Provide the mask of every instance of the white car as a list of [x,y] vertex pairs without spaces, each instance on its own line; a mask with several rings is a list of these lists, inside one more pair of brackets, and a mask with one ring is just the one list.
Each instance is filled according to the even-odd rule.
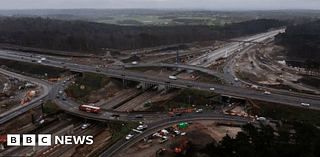
[[270,95],[271,93],[269,91],[265,91],[264,93]]
[[88,128],[90,125],[91,124],[83,124],[83,126],[81,127],[83,130]]
[[301,103],[301,106],[309,107],[310,105],[311,104],[305,103]]
[[137,128],[137,130],[138,130],[140,131],[145,129],[149,126],[145,125],[139,125]]
[[127,135],[125,139],[128,140],[130,140],[134,135],[135,134],[130,134],[128,135]]
[[200,109],[196,110],[196,113],[202,113],[203,111],[203,109]]
[[210,91],[214,91],[216,89],[214,88],[210,88]]
[[267,119],[264,117],[259,117],[258,116],[257,121],[265,121]]

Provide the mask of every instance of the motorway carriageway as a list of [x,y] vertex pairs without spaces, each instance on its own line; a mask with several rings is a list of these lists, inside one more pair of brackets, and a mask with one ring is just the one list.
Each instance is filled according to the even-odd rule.
[[[281,94],[273,93],[270,95],[265,95],[262,91],[258,91],[250,89],[236,87],[223,85],[203,83],[195,81],[185,80],[181,79],[175,80],[171,80],[167,77],[156,76],[143,73],[136,73],[128,71],[113,69],[106,69],[100,68],[100,72],[96,72],[95,67],[84,65],[80,65],[70,64],[66,63],[68,69],[74,71],[83,72],[85,71],[97,73],[104,74],[108,76],[123,79],[152,83],[156,83],[164,85],[169,85],[175,87],[187,88],[187,84],[192,85],[192,88],[196,89],[205,90],[209,91],[210,86],[216,88],[215,92],[227,95],[242,97],[246,98],[262,100],[267,101],[284,104],[290,105],[299,106],[301,102],[308,103],[310,104],[310,108],[315,109],[320,109],[320,101],[312,99],[306,98],[302,98],[294,96],[283,95]],[[27,62],[32,60],[27,60],[26,58],[22,59],[16,56],[15,57],[11,56],[9,57],[1,53],[1,58],[5,58],[15,60]],[[52,61],[43,63],[45,65],[47,65],[61,68],[62,66],[61,62],[50,62]],[[168,84],[164,82],[170,81],[171,82]]]

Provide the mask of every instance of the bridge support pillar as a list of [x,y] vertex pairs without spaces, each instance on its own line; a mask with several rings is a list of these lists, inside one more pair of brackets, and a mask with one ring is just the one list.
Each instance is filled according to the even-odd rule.
[[129,86],[128,85],[128,80],[124,79],[123,80],[123,87]]

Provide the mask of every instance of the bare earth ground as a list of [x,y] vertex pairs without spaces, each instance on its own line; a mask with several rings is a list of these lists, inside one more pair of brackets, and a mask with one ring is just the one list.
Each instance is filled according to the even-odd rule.
[[215,125],[215,121],[209,120],[205,120],[200,122],[194,122],[191,124],[189,124],[189,128],[185,130],[179,130],[181,133],[186,132],[184,136],[179,135],[175,139],[168,135],[169,140],[161,144],[158,141],[158,139],[153,139],[151,143],[144,142],[143,140],[133,145],[129,148],[121,153],[116,155],[118,157],[129,157],[127,156],[144,157],[155,156],[156,151],[161,148],[165,148],[169,152],[164,156],[171,157],[175,156],[174,149],[180,146],[182,139],[185,138],[193,142],[197,146],[204,147],[208,143],[215,141],[213,140],[220,141],[227,134],[231,136],[231,137],[235,137],[238,132],[242,129],[237,127],[217,126]]
[[35,119],[36,117],[41,115],[41,109],[34,109],[29,112],[27,112],[13,119],[8,122],[1,125],[0,128],[0,134],[7,133],[21,133],[25,132],[22,130],[28,129],[28,127],[32,127],[34,126],[32,123],[31,115],[34,114]]
[[279,80],[283,80],[283,85],[287,85],[300,90],[306,90],[318,92],[317,90],[309,88],[301,83],[296,84],[291,81],[295,81],[303,77],[299,73],[299,69],[290,67],[279,63],[278,62],[286,59],[285,54],[282,53],[283,47],[279,46],[263,46],[255,49],[252,49],[244,54],[244,55],[235,63],[239,65],[234,67],[236,73],[243,79],[247,81],[263,85],[278,85],[280,84]]
[[88,102],[91,103],[96,102],[102,99],[103,99],[107,100],[108,98],[108,94],[113,94],[119,91],[123,88],[116,84],[111,81],[106,85],[106,86],[98,90],[91,93],[88,97]]
[[[38,86],[34,88],[30,88],[21,90],[17,89],[22,85],[20,81],[8,81],[5,83],[10,84],[7,86],[11,88],[6,88],[9,90],[3,91],[3,88],[0,89],[0,92],[5,92],[10,93],[10,97],[0,97],[0,105],[1,105],[0,109],[0,113],[6,112],[8,110],[15,107],[20,105],[20,100],[25,98],[26,94],[32,90],[41,92],[41,88]],[[5,82],[8,78],[6,76],[2,75],[0,78],[1,79],[0,82],[1,83]],[[4,79],[6,79],[5,80],[1,80]],[[4,87],[4,85],[1,86]]]

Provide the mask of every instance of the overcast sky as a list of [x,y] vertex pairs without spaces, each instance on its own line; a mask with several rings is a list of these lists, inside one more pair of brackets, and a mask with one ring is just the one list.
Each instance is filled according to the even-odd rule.
[[199,9],[229,10],[241,10],[280,9],[315,9],[320,10],[320,0],[0,0],[0,9],[65,9],[88,8],[106,9],[109,8],[150,8],[150,9],[154,8],[159,9],[163,8],[165,9],[176,8]]

